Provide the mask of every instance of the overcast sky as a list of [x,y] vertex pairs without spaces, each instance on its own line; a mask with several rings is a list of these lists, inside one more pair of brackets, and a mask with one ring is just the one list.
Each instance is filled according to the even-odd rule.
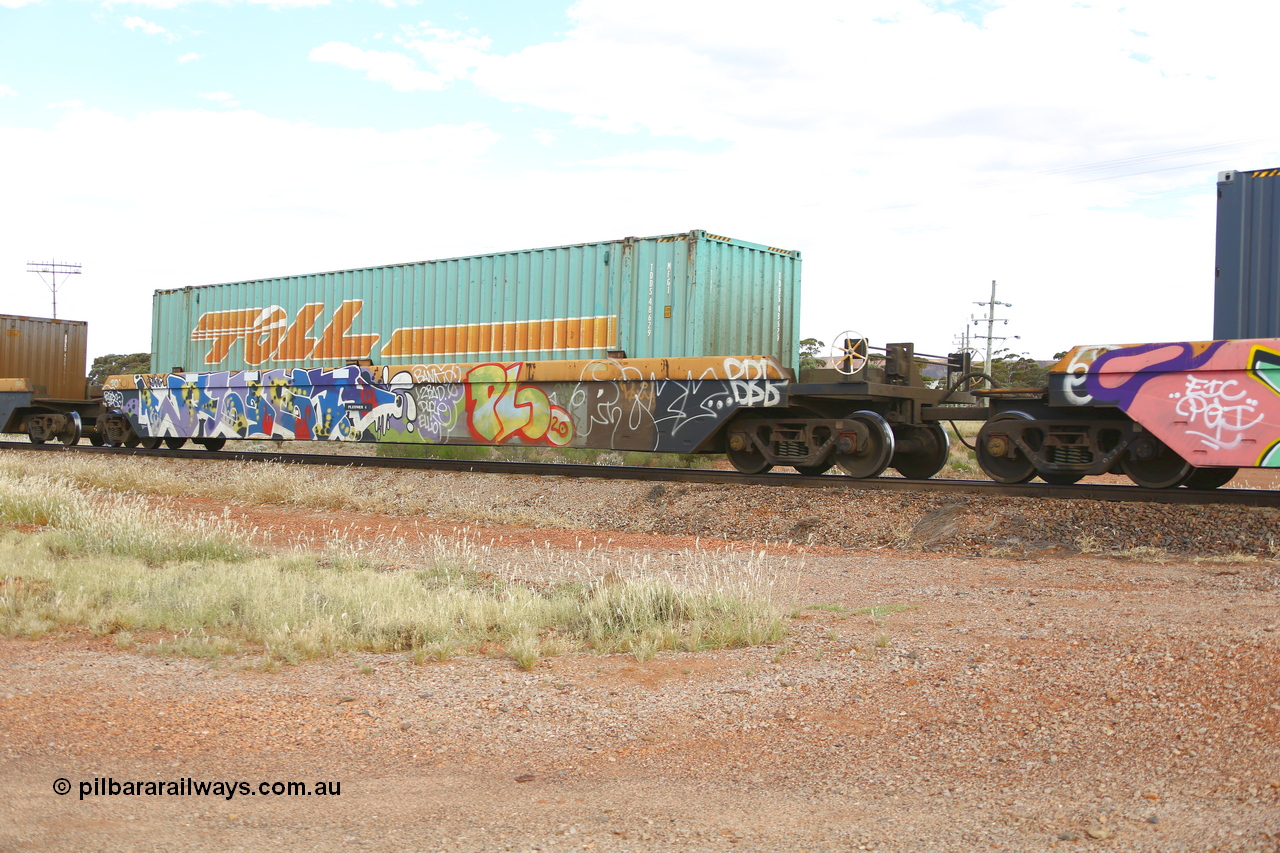
[[1163,0],[759,2],[755,0],[312,2],[0,0],[0,312],[49,316],[49,293],[26,262],[55,259],[84,264],[59,290],[59,317],[90,320],[90,355],[148,350],[154,289],[698,229],[803,252],[802,334],[826,340],[851,327],[879,342],[912,340],[922,352],[945,353],[969,322],[997,279],[1006,346],[1041,358],[1076,344],[1208,338],[1211,334],[1216,176],[1222,170],[1280,166],[1280,112],[1272,108],[1280,5],[1226,0],[1207,6]]

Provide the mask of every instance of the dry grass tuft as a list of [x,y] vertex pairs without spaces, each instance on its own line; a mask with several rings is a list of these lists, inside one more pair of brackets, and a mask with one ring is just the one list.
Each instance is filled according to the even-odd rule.
[[[0,520],[43,526],[43,532],[26,535],[11,531],[0,538],[0,633],[34,637],[72,625],[117,637],[117,643],[130,648],[134,632],[159,631],[172,636],[153,651],[217,658],[251,646],[264,648],[270,660],[288,663],[345,651],[408,652],[417,661],[446,658],[456,651],[499,646],[523,668],[532,668],[542,656],[577,650],[631,654],[643,661],[659,651],[734,647],[774,641],[786,635],[784,616],[772,602],[778,575],[765,555],[694,551],[674,556],[678,565],[659,570],[646,561],[597,551],[578,552],[575,562],[559,554],[525,553],[519,563],[501,562],[490,549],[471,543],[429,539],[414,553],[384,554],[334,538],[323,553],[258,554],[244,544],[248,537],[229,523],[194,521],[148,509],[138,497],[103,501],[98,469],[91,465],[46,476],[5,461],[0,466]],[[254,488],[284,488],[269,469]]]

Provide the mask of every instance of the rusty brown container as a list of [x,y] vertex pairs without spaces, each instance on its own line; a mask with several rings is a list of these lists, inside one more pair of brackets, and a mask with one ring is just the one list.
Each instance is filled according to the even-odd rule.
[[27,379],[34,397],[68,400],[82,400],[86,398],[87,322],[0,314],[0,379]]

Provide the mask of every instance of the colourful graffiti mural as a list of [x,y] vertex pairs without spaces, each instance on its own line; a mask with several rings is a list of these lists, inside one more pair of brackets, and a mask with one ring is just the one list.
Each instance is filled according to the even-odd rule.
[[511,443],[649,450],[694,451],[736,409],[785,406],[787,377],[772,358],[678,359],[631,362],[612,360],[387,366],[383,367],[298,368],[110,377],[104,389],[106,406],[126,416],[137,433],[145,437],[326,440],[415,443],[499,444]]
[[1055,400],[1078,406],[1115,405],[1195,466],[1280,467],[1280,340],[1148,344],[1137,346],[1076,348],[1055,367],[1051,389]]

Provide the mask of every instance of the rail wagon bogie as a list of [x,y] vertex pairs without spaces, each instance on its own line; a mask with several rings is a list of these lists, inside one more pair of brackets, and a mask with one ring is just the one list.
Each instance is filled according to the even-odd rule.
[[1151,488],[1215,488],[1228,482],[1240,468],[1280,468],[1280,339],[1076,347],[1050,369],[1048,389],[987,391],[992,411],[977,438],[977,457],[984,472],[1001,483],[1025,482],[1037,476],[1051,483],[1070,483],[1092,474],[1123,473],[1139,485]]

